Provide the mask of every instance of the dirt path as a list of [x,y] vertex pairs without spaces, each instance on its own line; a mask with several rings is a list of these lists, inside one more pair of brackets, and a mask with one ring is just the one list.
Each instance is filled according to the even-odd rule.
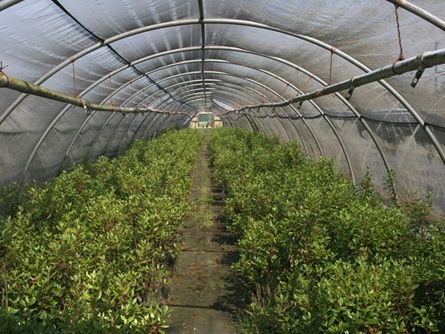
[[230,266],[236,259],[237,251],[234,241],[225,230],[221,217],[223,203],[220,190],[214,187],[209,162],[207,133],[205,129],[205,137],[192,173],[192,199],[196,205],[195,211],[187,220],[183,236],[182,251],[177,258],[170,288],[168,304],[172,312],[168,333],[228,334],[237,333],[236,327],[231,318],[233,300],[236,295],[234,284],[230,283],[233,274]]

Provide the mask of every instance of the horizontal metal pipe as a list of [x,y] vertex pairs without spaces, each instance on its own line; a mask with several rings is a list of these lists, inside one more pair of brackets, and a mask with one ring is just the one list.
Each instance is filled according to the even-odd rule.
[[420,17],[439,28],[442,30],[445,30],[445,22],[436,16],[427,11],[422,8],[415,5],[406,0],[385,0],[396,5]]
[[346,90],[351,89],[394,76],[421,69],[421,70],[445,63],[445,49],[441,49],[436,51],[429,51],[414,57],[389,65],[383,67],[362,75],[327,86],[319,90],[292,98],[282,102],[262,104],[244,107],[234,111],[242,111],[248,109],[266,107],[283,107],[292,104],[324,96]]
[[22,1],[23,0],[3,0],[5,1],[1,1],[0,6],[0,11],[2,11],[7,8],[12,6]]
[[79,97],[66,94],[50,89],[30,83],[26,81],[5,75],[4,73],[0,73],[0,88],[6,88],[32,95],[38,96],[74,105],[88,110],[92,110],[113,112],[126,113],[142,113],[149,112],[178,114],[183,112],[176,112],[164,111],[148,108],[132,108],[116,106],[109,104],[103,104],[103,105],[90,102]]

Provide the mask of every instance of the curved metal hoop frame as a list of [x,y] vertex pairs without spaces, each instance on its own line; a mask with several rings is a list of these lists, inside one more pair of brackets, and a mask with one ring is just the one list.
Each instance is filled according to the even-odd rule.
[[[205,19],[203,1],[198,0],[200,11],[200,20],[181,20],[162,23],[140,28],[113,36],[101,42],[95,44],[66,60],[45,74],[34,83],[41,84],[67,66],[74,60],[79,59],[100,48],[122,39],[142,33],[171,27],[193,25],[199,24],[201,26],[202,40],[201,45],[198,49],[202,50],[201,65],[202,87],[204,98],[204,105],[207,106],[209,88],[207,88],[205,75],[212,72],[205,71],[205,53],[207,49],[211,50],[211,47],[206,47],[205,38],[205,25],[218,24],[236,25],[269,30],[297,38],[321,47],[334,53],[365,72],[369,72],[371,70],[351,56],[317,39],[304,35],[297,34],[281,29],[267,25],[249,21],[228,19]],[[441,158],[445,163],[445,156],[435,135],[414,108],[393,88],[386,82],[382,80],[378,82],[393,96],[401,103],[416,120],[418,124],[425,132]],[[405,0],[385,0],[403,8],[445,31],[445,22]],[[389,170],[387,161],[379,144],[367,123],[348,101],[339,94],[335,95],[354,113],[371,137],[381,155],[385,168]],[[69,108],[68,105],[57,115],[45,131],[35,146],[26,164],[24,176],[26,175],[34,157],[46,136]],[[160,54],[146,57],[119,68],[90,86],[83,93],[90,91],[108,78],[125,69],[152,58],[159,56]],[[267,57],[271,60],[279,61],[293,67],[310,76],[321,84],[326,85],[321,79],[312,74],[307,70],[285,60],[271,56]],[[0,117],[0,125],[8,116],[23,100],[28,95],[22,94]],[[313,104],[333,130],[339,142],[348,161],[347,153],[333,126],[322,109]],[[89,115],[80,127],[67,151],[67,156],[76,139],[93,115]],[[22,1],[19,0],[5,0],[0,5],[0,10],[3,10]],[[171,99],[167,99],[165,108],[183,108],[184,104],[179,101],[177,106],[171,104]],[[321,153],[323,153],[317,139],[302,115],[296,109],[291,106],[301,117],[310,130],[316,141]],[[112,135],[112,141],[122,124],[125,123],[123,118]],[[107,120],[99,133],[98,138],[108,123],[114,117],[114,113]],[[112,97],[127,86],[123,86],[111,94]],[[252,51],[243,50],[235,50],[239,52],[258,54]],[[138,117],[135,117],[129,124],[130,129]],[[148,117],[147,115],[141,122],[140,127],[144,124]],[[167,54],[176,52],[170,50],[162,53]],[[92,151],[96,142],[96,139],[89,150]],[[293,86],[294,90],[298,91],[298,87]],[[109,95],[102,103],[109,100]],[[179,65],[172,63],[170,67]],[[281,96],[277,93],[273,92],[277,96]],[[276,80],[281,80],[278,76]],[[156,86],[160,82],[155,82]],[[192,47],[188,49],[196,49]],[[234,64],[240,66],[244,65]],[[353,172],[351,168],[352,177]]]

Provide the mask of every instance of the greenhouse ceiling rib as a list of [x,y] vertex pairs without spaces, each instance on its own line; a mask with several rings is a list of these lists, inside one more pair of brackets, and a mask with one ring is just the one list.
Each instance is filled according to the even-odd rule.
[[[445,63],[445,49],[432,52],[426,52],[416,57],[411,58],[386,66],[363,75],[357,76],[348,80],[343,81],[339,83],[327,86],[323,89],[300,96],[291,99],[285,102],[269,104],[261,104],[253,106],[247,106],[235,111],[240,112],[247,109],[252,109],[264,107],[273,107],[284,106],[309,100],[341,91],[349,89],[351,95],[354,88],[387,78],[396,75],[400,75],[407,72],[416,71],[422,71],[426,68]],[[423,127],[441,158],[443,163],[445,163],[445,155],[438,141],[422,119],[416,112],[413,115],[421,126]]]
[[116,128],[113,133],[109,140],[108,140],[104,151],[102,154],[106,156],[114,139],[118,132],[121,125],[128,119],[128,115],[124,115]]
[[[241,20],[225,19],[213,19],[202,21],[206,24],[232,24],[244,26],[249,26],[274,31],[298,38],[317,45],[338,55],[366,72],[370,72],[371,70],[351,56],[323,42],[308,36],[296,34],[266,25],[254,22]],[[440,156],[445,164],[445,156],[432,132],[424,122],[422,118],[406,100],[393,88],[383,80],[377,81],[382,85],[397,99],[401,102],[424,129]],[[193,20],[182,20],[180,21],[158,24],[140,28],[114,36],[104,41],[104,45],[140,33],[172,26],[194,24],[201,23]],[[97,45],[80,52],[76,55],[71,59],[78,59],[102,46]],[[67,65],[64,62],[38,80],[45,80]],[[17,100],[13,104],[0,118],[0,124],[7,115],[18,105]],[[18,98],[24,98],[26,95]]]
[[[391,2],[396,3],[396,4],[401,6],[402,7],[406,9],[402,4],[402,3],[406,4],[408,2],[402,1],[388,1]],[[425,128],[428,134],[432,133],[431,132],[427,127]],[[12,3],[16,3],[19,1],[7,1],[7,2]],[[203,88],[205,88],[204,79],[203,81]],[[2,3],[2,6],[5,2],[4,0]],[[51,123],[54,124],[55,124],[55,122]],[[135,119],[137,119],[136,117]],[[203,19],[204,21],[204,18]],[[203,64],[204,66],[204,63]]]
[[[214,85],[218,85],[218,87],[222,87],[226,89],[230,88],[238,92],[242,89],[246,89],[258,95],[263,99],[267,100],[270,102],[272,102],[271,98],[264,94],[250,87],[246,86],[242,86],[220,80],[210,79],[206,79],[206,85],[210,87],[214,87]],[[193,80],[187,81],[177,83],[165,88],[168,89],[175,88],[173,93],[180,89],[186,89],[190,87],[197,86],[201,86],[201,80]],[[306,145],[297,127],[291,122],[290,124],[293,126],[303,146],[303,149],[307,155],[308,153]],[[145,99],[150,99],[160,92],[155,92]]]
[[402,8],[423,19],[441,29],[445,31],[445,22],[436,16],[427,11],[426,11],[420,7],[417,6],[406,0],[385,0],[396,5],[397,6]]
[[[429,13],[411,4],[407,1],[402,1],[400,0],[394,1],[386,0],[396,4],[406,9],[428,21],[443,28],[444,24],[441,20]],[[114,41],[145,31],[153,30],[168,26],[171,24],[182,25],[187,23],[183,21],[177,21],[175,22],[169,22],[141,28],[114,36],[104,41],[103,44],[106,45]],[[222,21],[230,22],[230,24],[236,24],[260,27],[270,30],[276,31],[281,33],[293,35],[295,38],[298,35],[287,32],[280,29],[252,22],[237,20],[203,20],[194,23],[192,19],[188,24],[225,23]],[[5,1],[0,8],[4,9],[20,1]],[[78,59],[84,55],[86,50],[85,50],[72,57],[72,60]],[[68,64],[61,63],[58,67],[62,66],[62,68]],[[46,75],[37,81],[45,80]],[[334,53],[338,51],[329,46]],[[343,53],[338,54],[343,57]],[[54,74],[57,70],[53,72],[48,72]],[[408,108],[411,112],[413,108]],[[299,37],[308,37],[302,35]],[[65,13],[69,13],[65,9]],[[311,41],[310,37],[307,41]],[[0,117],[0,124],[2,120]],[[6,114],[8,114],[7,110]]]
[[[351,178],[355,182],[354,172],[353,171],[349,156],[345,148],[344,144],[335,128],[330,121],[326,116],[323,110],[312,100],[308,101],[310,102],[320,114],[331,129],[339,143],[340,146],[347,161]],[[287,80],[271,72],[265,70],[247,66],[245,65],[241,65],[235,64],[235,65],[245,67],[260,72],[269,76],[275,79],[284,83],[300,94],[304,94],[302,90],[298,89],[297,87]],[[221,60],[212,60],[206,60],[210,63],[215,62],[221,62]],[[223,61],[224,64],[234,65],[234,64],[228,61]],[[294,109],[303,119],[304,117],[298,111],[298,109]],[[285,100],[284,96],[278,95],[283,100]],[[206,99],[206,95],[204,90],[204,99]],[[295,106],[290,106],[293,108]]]
[[207,97],[205,85],[205,64],[206,56],[205,58],[206,50],[205,52],[206,42],[206,29],[204,21],[204,12],[205,14],[204,4],[203,0],[198,0],[199,10],[199,19],[201,31],[201,70],[202,82],[202,86],[204,90],[204,99],[205,97],[204,108],[206,111],[207,107]]
[[[170,22],[156,24],[135,29],[122,33],[118,34],[93,45],[84,50],[79,52],[55,67],[38,79],[35,83],[37,86],[41,84],[58,72],[73,62],[108,44],[142,33],[166,28],[187,25],[196,25],[202,23],[198,20],[179,20]],[[300,34],[296,34],[291,32],[264,24],[245,20],[227,19],[206,19],[201,22],[208,24],[226,24],[244,26],[258,28],[273,31],[300,39],[318,46],[338,55],[347,61],[366,72],[372,71],[353,57],[342,51],[334,47],[315,38]],[[385,87],[392,95],[398,99],[417,120],[421,119],[417,112],[413,108],[397,91],[384,81],[380,79],[379,83]],[[0,117],[0,125],[4,120],[23,100],[28,94],[22,94]],[[126,65],[133,66],[138,62],[131,62]],[[140,58],[139,62],[144,60]]]
[[[285,99],[276,92],[269,87],[261,83],[254,80],[242,78],[238,76],[234,76],[227,73],[215,71],[206,71],[206,73],[216,75],[231,76],[248,81],[270,92],[274,95],[279,97],[282,101]],[[313,131],[304,119],[304,118],[299,112],[299,111],[292,107],[295,111],[302,119],[304,123],[314,138],[314,139],[320,152],[323,156],[323,151],[320,144],[318,139]],[[193,74],[198,74],[201,72],[187,72],[185,73],[177,74],[169,77],[163,78],[160,82],[162,83],[166,81],[170,80],[174,78],[182,77]],[[144,104],[146,100],[144,100],[137,106]]]
[[[340,83],[328,86],[324,89],[291,99],[285,102],[244,107],[236,111],[242,111],[246,109],[262,107],[275,107],[289,105],[293,108],[292,103],[300,102],[351,88],[358,87],[362,85],[389,77],[395,75],[399,75],[403,73],[421,68],[426,68],[443,63],[445,59],[445,50],[437,50],[439,51],[426,53],[415,58],[411,58],[379,69],[367,74],[362,75]],[[11,87],[23,91],[36,93],[36,95],[45,96],[46,93],[49,98],[57,98],[63,95],[55,93],[37,86],[29,84],[23,81],[1,75],[0,78],[0,85]],[[88,102],[66,95],[62,101],[75,104],[86,107]],[[445,161],[443,153],[435,138],[431,138],[443,161]],[[111,106],[110,110],[119,111],[129,111],[133,109],[120,108]],[[90,104],[87,106],[92,108],[97,107],[101,110],[106,110],[103,106]],[[72,99],[76,99],[74,103]]]
[[[137,68],[129,61],[118,52],[109,44],[105,44],[107,48],[121,60],[130,67],[134,69],[135,72],[146,77],[148,80],[157,86],[157,88],[163,91],[167,94],[162,86],[159,86],[151,77],[147,75],[142,72]],[[50,0],[58,7],[68,16],[81,27],[89,34],[102,43],[105,41],[95,34],[70,13],[58,0]],[[171,98],[175,100],[175,97],[170,95]],[[179,100],[178,102],[182,104]],[[187,106],[190,107],[192,106]]]
[[[74,96],[62,93],[49,89],[15,78],[6,75],[0,72],[0,88],[7,88],[27,94],[43,97],[53,100],[62,102],[80,107],[86,110],[107,111],[121,113],[133,113],[156,112],[164,112],[156,109],[145,109],[141,108],[139,109],[115,106],[110,104],[108,105],[93,103],[87,100]],[[180,114],[185,112],[168,112],[171,113]]]
[[1,11],[10,7],[16,4],[21,2],[23,0],[4,0],[0,2],[0,11]]
[[[243,78],[239,76],[232,75],[221,71],[206,71],[207,74],[219,75],[224,76],[231,76],[235,77],[239,79],[243,79],[261,87],[266,90],[271,92],[278,97],[284,102],[285,98],[275,91],[266,85],[252,79]],[[290,108],[292,108],[296,114],[298,114],[314,138],[321,155],[324,155],[319,141],[313,131],[299,111],[295,106],[291,105]],[[193,74],[200,74],[200,71],[196,71],[192,72],[189,72],[177,74],[172,76],[161,79],[160,82],[162,83],[168,80],[175,78]]]

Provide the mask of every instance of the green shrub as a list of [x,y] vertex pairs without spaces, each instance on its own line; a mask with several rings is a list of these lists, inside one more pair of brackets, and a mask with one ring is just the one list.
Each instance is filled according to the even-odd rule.
[[167,282],[171,262],[177,251],[177,241],[184,217],[190,210],[188,199],[190,184],[190,172],[202,137],[197,131],[168,132],[153,141],[137,141],[126,154],[119,158],[111,161],[101,156],[94,164],[75,166],[71,172],[65,172],[43,187],[31,187],[26,194],[27,199],[13,216],[0,220],[0,283],[2,298],[0,321],[0,332],[15,333],[161,333],[166,326],[168,308],[162,305],[162,292]]
[[[234,266],[252,296],[251,303],[242,317],[246,333],[426,333],[445,331],[445,239],[443,223],[430,217],[431,205],[418,199],[398,205],[395,193],[390,193],[392,200],[389,206],[384,204],[374,189],[370,175],[366,174],[360,184],[355,186],[341,174],[331,161],[324,159],[313,161],[304,156],[295,143],[280,145],[261,136],[241,130],[224,129],[212,132],[210,139],[211,156],[217,181],[223,186],[226,193],[225,211],[231,221],[230,228],[239,236],[240,258]],[[388,177],[388,184],[393,186],[394,173]]]

